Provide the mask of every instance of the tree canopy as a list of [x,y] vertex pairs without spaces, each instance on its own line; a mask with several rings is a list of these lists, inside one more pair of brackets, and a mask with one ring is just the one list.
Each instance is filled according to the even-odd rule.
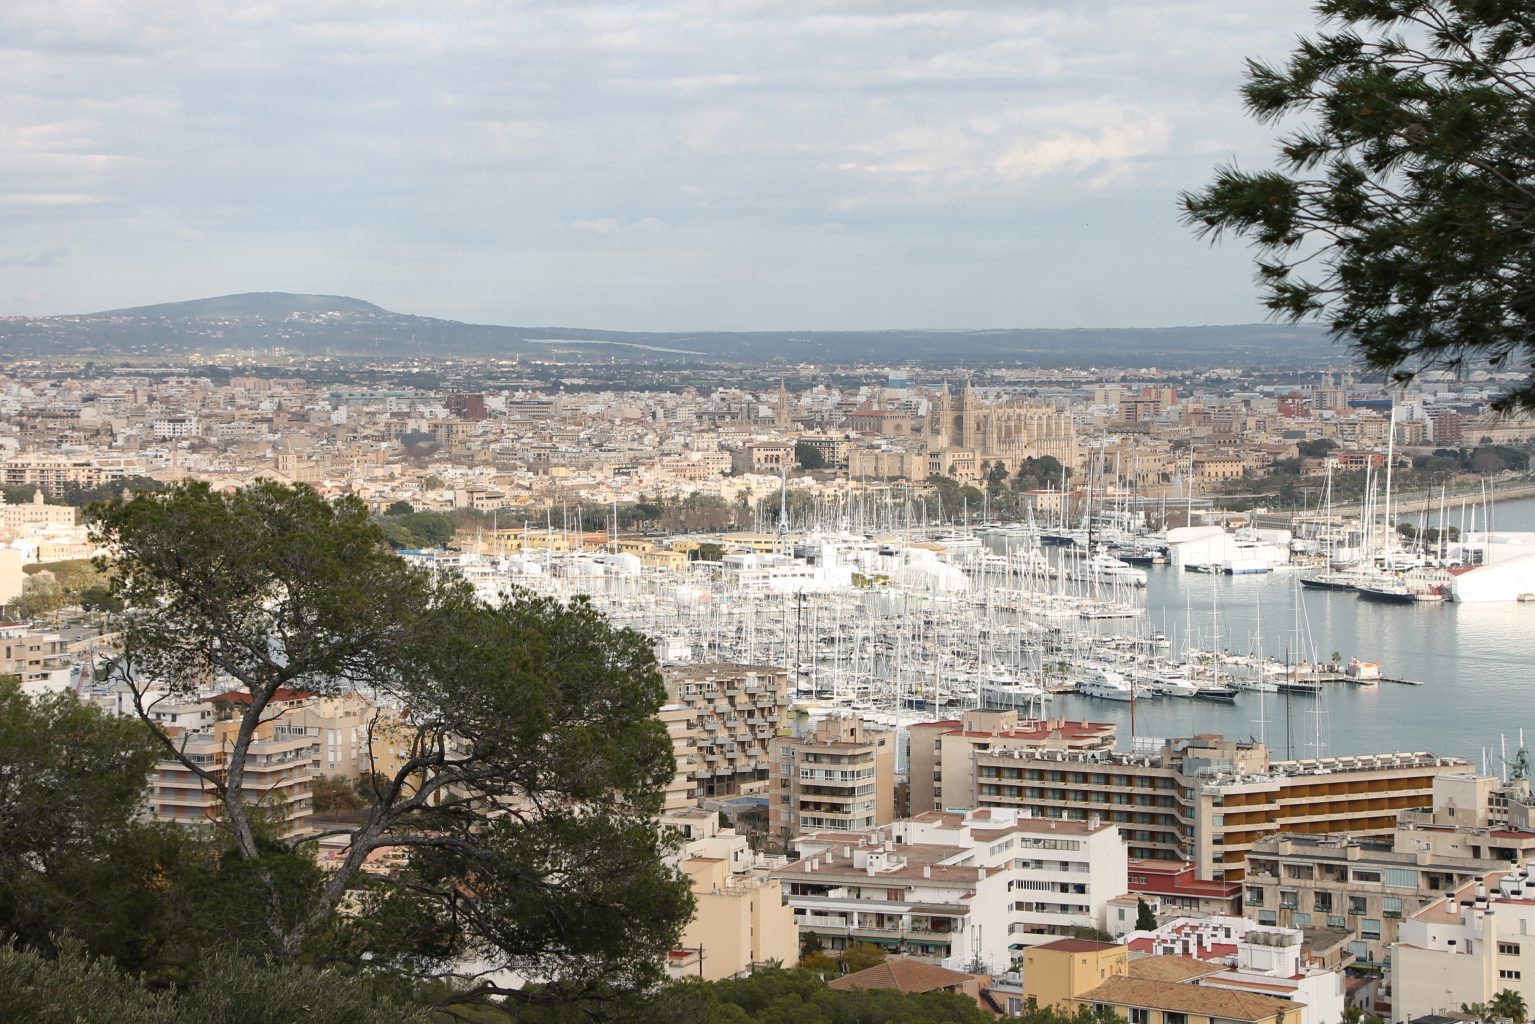
[[1525,371],[1526,378],[1499,400],[1502,407],[1535,408],[1535,138],[1529,127],[1535,117],[1535,19],[1519,0],[1321,0],[1314,6],[1323,26],[1280,64],[1249,59],[1242,91],[1248,113],[1267,125],[1298,115],[1306,123],[1279,139],[1278,168],[1253,173],[1225,164],[1206,188],[1180,196],[1184,220],[1204,236],[1218,238],[1227,231],[1252,240],[1258,252],[1257,271],[1267,308],[1283,319],[1323,318],[1337,336],[1355,344],[1368,364],[1404,380],[1425,369],[1487,366]]
[[[178,761],[218,795],[231,866],[248,887],[242,906],[266,908],[246,925],[266,954],[291,963],[319,959],[410,977],[455,976],[469,960],[549,982],[540,991],[547,998],[578,999],[597,988],[630,992],[652,984],[692,905],[685,881],[661,864],[662,841],[652,824],[675,766],[670,741],[654,714],[666,696],[646,637],[613,627],[590,604],[518,596],[494,607],[481,602],[464,582],[432,576],[395,558],[360,501],[328,502],[308,488],[266,483],[226,494],[194,483],[93,510],[95,537],[115,553],[112,593],[124,602],[118,675],[164,757]],[[263,836],[260,811],[246,803],[243,776],[259,729],[281,713],[273,702],[285,688],[327,694],[364,691],[393,714],[370,723],[368,745],[407,752],[394,774],[376,777],[363,822],[333,830],[348,843],[343,860],[325,877],[313,872],[305,837],[283,843]],[[225,765],[216,773],[185,754],[152,718],[155,695],[194,696],[210,678],[243,692]],[[451,998],[509,994],[492,983],[456,987]],[[386,873],[372,866],[380,850],[404,854],[403,866]]]
[[796,443],[794,451],[796,461],[800,467],[806,470],[817,470],[826,468],[826,460],[819,448],[808,442],[801,441]]

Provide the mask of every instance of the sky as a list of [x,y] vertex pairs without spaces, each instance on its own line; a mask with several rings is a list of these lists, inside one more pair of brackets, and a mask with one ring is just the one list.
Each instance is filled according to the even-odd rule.
[[0,7],[0,315],[48,315],[260,290],[347,294],[402,312],[489,323],[665,330],[1164,326],[1261,321],[1249,250],[1234,240],[1212,248],[1177,222],[1177,192],[1203,185],[1218,162],[1271,166],[1274,131],[1244,117],[1238,94],[1244,57],[1281,58],[1314,23],[1309,0],[823,0],[662,0],[625,4],[530,0],[6,0]]

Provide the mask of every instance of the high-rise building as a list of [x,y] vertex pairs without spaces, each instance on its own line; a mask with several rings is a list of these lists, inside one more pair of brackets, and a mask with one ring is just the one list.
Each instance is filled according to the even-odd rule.
[[779,736],[773,741],[770,774],[770,830],[789,839],[811,830],[857,830],[887,823],[894,819],[895,733],[871,730],[853,716],[829,716],[816,721],[811,732],[802,736]]
[[[976,805],[971,799],[976,757],[989,751],[1003,749],[1066,750],[1113,750],[1115,731],[1113,724],[1020,718],[1016,710],[975,710],[967,711],[959,719],[914,723],[908,728],[909,754],[910,805],[914,813],[964,808]],[[944,793],[959,794],[958,802],[945,802]]]
[[671,665],[662,670],[669,700],[660,713],[672,736],[679,763],[679,783],[668,794],[673,801],[681,791],[689,804],[705,798],[764,792],[768,785],[770,745],[788,705],[787,671],[773,666],[713,663],[696,665]]
[[1134,858],[1189,860],[1203,879],[1241,881],[1247,851],[1260,837],[1282,831],[1308,835],[1346,831],[1356,834],[1389,834],[1396,826],[1397,811],[1430,804],[1434,777],[1468,770],[1467,761],[1424,752],[1271,762],[1266,745],[1206,735],[1169,741],[1158,750],[1123,753],[1088,750],[991,749],[975,752],[970,792],[945,786],[943,801],[950,806],[1018,807],[1036,816],[1118,824]]
[[1278,834],[1256,841],[1248,852],[1244,904],[1246,914],[1260,924],[1342,930],[1350,933],[1349,950],[1357,964],[1384,964],[1402,919],[1499,867],[1535,857],[1535,832],[1492,821],[1490,811],[1500,787],[1495,777],[1467,775],[1444,775],[1433,780],[1433,806],[1401,812],[1396,830],[1384,836]]
[[[301,729],[290,729],[280,722],[266,722],[258,726],[248,749],[240,793],[246,803],[263,807],[273,822],[279,823],[281,837],[290,838],[305,833],[312,813],[311,765],[316,756],[316,740]],[[185,825],[209,825],[223,813],[217,789],[206,779],[177,759],[167,758],[157,763],[151,776],[146,811],[149,819]],[[211,727],[175,737],[178,749],[199,768],[220,780],[226,778],[228,757],[240,724],[238,720],[214,722]],[[166,732],[181,732],[180,727],[171,727]]]

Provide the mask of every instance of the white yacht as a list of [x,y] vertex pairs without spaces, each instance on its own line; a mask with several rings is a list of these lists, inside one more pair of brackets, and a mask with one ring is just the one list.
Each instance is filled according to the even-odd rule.
[[1091,675],[1081,681],[1077,688],[1079,693],[1085,696],[1124,702],[1128,702],[1134,699],[1135,693],[1133,685],[1129,679],[1121,673],[1108,669],[1098,669]]

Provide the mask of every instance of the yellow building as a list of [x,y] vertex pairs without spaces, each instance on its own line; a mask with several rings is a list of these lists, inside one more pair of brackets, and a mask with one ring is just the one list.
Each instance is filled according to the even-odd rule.
[[1125,974],[1129,948],[1121,944],[1079,939],[1061,939],[1056,941],[1026,948],[1023,961],[1023,972],[1026,997],[1039,1007],[1070,1008],[1076,995],[1096,986],[1111,977]]
[[1072,1014],[1079,1008],[1112,1013],[1134,1024],[1301,1024],[1306,1005],[1289,999],[1242,990],[1236,981],[1212,978],[1225,973],[1225,965],[1182,956],[1155,955],[1130,961],[1127,946],[1086,940],[1064,939],[1025,950],[1023,974],[1025,998],[1040,1007],[1052,1006]]

